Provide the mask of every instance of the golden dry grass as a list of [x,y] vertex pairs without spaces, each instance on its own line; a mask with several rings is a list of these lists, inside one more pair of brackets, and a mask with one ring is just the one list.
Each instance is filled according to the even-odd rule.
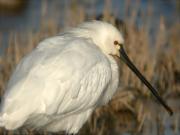
[[[119,62],[120,68],[120,80],[121,84],[119,89],[109,104],[97,109],[92,116],[84,126],[79,133],[81,135],[107,135],[114,134],[114,135],[126,132],[133,134],[151,134],[153,130],[160,135],[165,133],[165,124],[167,119],[171,122],[173,132],[176,133],[180,130],[180,87],[180,61],[179,63],[180,55],[180,41],[179,37],[180,33],[180,23],[175,23],[170,28],[166,28],[163,16],[157,29],[157,35],[153,47],[150,43],[150,36],[145,25],[137,29],[134,22],[137,16],[137,11],[132,11],[130,19],[124,23],[120,23],[117,27],[123,32],[126,40],[126,49],[129,56],[138,68],[156,88],[157,87],[160,93],[163,97],[174,110],[175,114],[172,118],[169,118],[164,109],[157,104],[151,94],[147,89],[127,67],[123,63]],[[1,96],[3,95],[7,82],[14,68],[22,57],[29,52],[42,40],[47,37],[55,35],[61,31],[62,27],[59,27],[56,21],[52,19],[46,20],[44,16],[42,19],[41,29],[37,32],[30,30],[26,33],[12,32],[9,37],[8,42],[9,40],[8,46],[4,55],[0,56],[0,90]],[[72,7],[67,11],[67,15],[64,20],[67,26],[74,26],[87,19],[83,7],[76,7],[77,5]],[[117,20],[111,15],[109,7],[107,2],[103,15],[102,20],[109,21],[114,24]],[[6,134],[10,135],[17,134],[28,134],[33,135],[38,134],[30,131],[24,132],[8,132],[1,128],[0,134]],[[2,40],[2,34],[0,34],[0,44]],[[89,18],[95,18],[95,16]]]

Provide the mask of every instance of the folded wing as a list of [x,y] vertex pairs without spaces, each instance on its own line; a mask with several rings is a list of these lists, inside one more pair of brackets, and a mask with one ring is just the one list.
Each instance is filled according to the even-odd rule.
[[[58,42],[52,43],[50,39],[43,42],[20,62],[12,76],[9,82],[1,110],[0,125],[4,126],[8,129],[15,129],[23,125],[27,121],[33,121],[31,116],[35,116],[39,114],[43,114],[47,116],[58,117],[64,117],[68,115],[81,112],[93,107],[96,107],[102,95],[111,79],[111,71],[110,64],[106,57],[92,41],[85,39],[81,38],[72,40],[73,39],[65,41],[56,37]],[[44,125],[51,121],[49,118],[46,122],[42,121]]]

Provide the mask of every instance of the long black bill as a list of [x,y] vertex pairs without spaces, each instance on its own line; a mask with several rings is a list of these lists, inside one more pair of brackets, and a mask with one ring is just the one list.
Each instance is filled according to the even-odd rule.
[[172,110],[159,95],[157,91],[146,79],[138,70],[135,66],[130,60],[125,51],[126,50],[124,50],[122,45],[119,46],[121,46],[120,53],[121,57],[120,57],[127,65],[137,76],[149,89],[157,99],[158,100],[160,104],[162,104],[165,109],[167,110],[170,115],[173,115],[173,111]]

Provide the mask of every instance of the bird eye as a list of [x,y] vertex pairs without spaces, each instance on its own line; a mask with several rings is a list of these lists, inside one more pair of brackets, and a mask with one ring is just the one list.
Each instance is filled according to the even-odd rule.
[[117,40],[115,40],[114,43],[114,45],[118,45],[119,44]]

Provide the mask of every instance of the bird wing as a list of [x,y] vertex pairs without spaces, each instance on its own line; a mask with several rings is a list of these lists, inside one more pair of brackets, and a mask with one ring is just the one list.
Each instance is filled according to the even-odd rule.
[[[53,114],[64,115],[85,110],[92,107],[97,105],[99,100],[106,88],[111,78],[111,69],[110,64],[106,57],[94,43],[90,40],[82,38],[64,41],[63,39],[59,39],[58,43],[51,42],[52,38],[43,42],[20,62],[12,76],[9,82],[7,89],[8,89],[5,95],[3,108],[3,112],[8,114],[12,114],[23,117],[27,116],[31,113],[39,113],[51,115]],[[19,113],[23,113],[23,115],[16,115]]]

